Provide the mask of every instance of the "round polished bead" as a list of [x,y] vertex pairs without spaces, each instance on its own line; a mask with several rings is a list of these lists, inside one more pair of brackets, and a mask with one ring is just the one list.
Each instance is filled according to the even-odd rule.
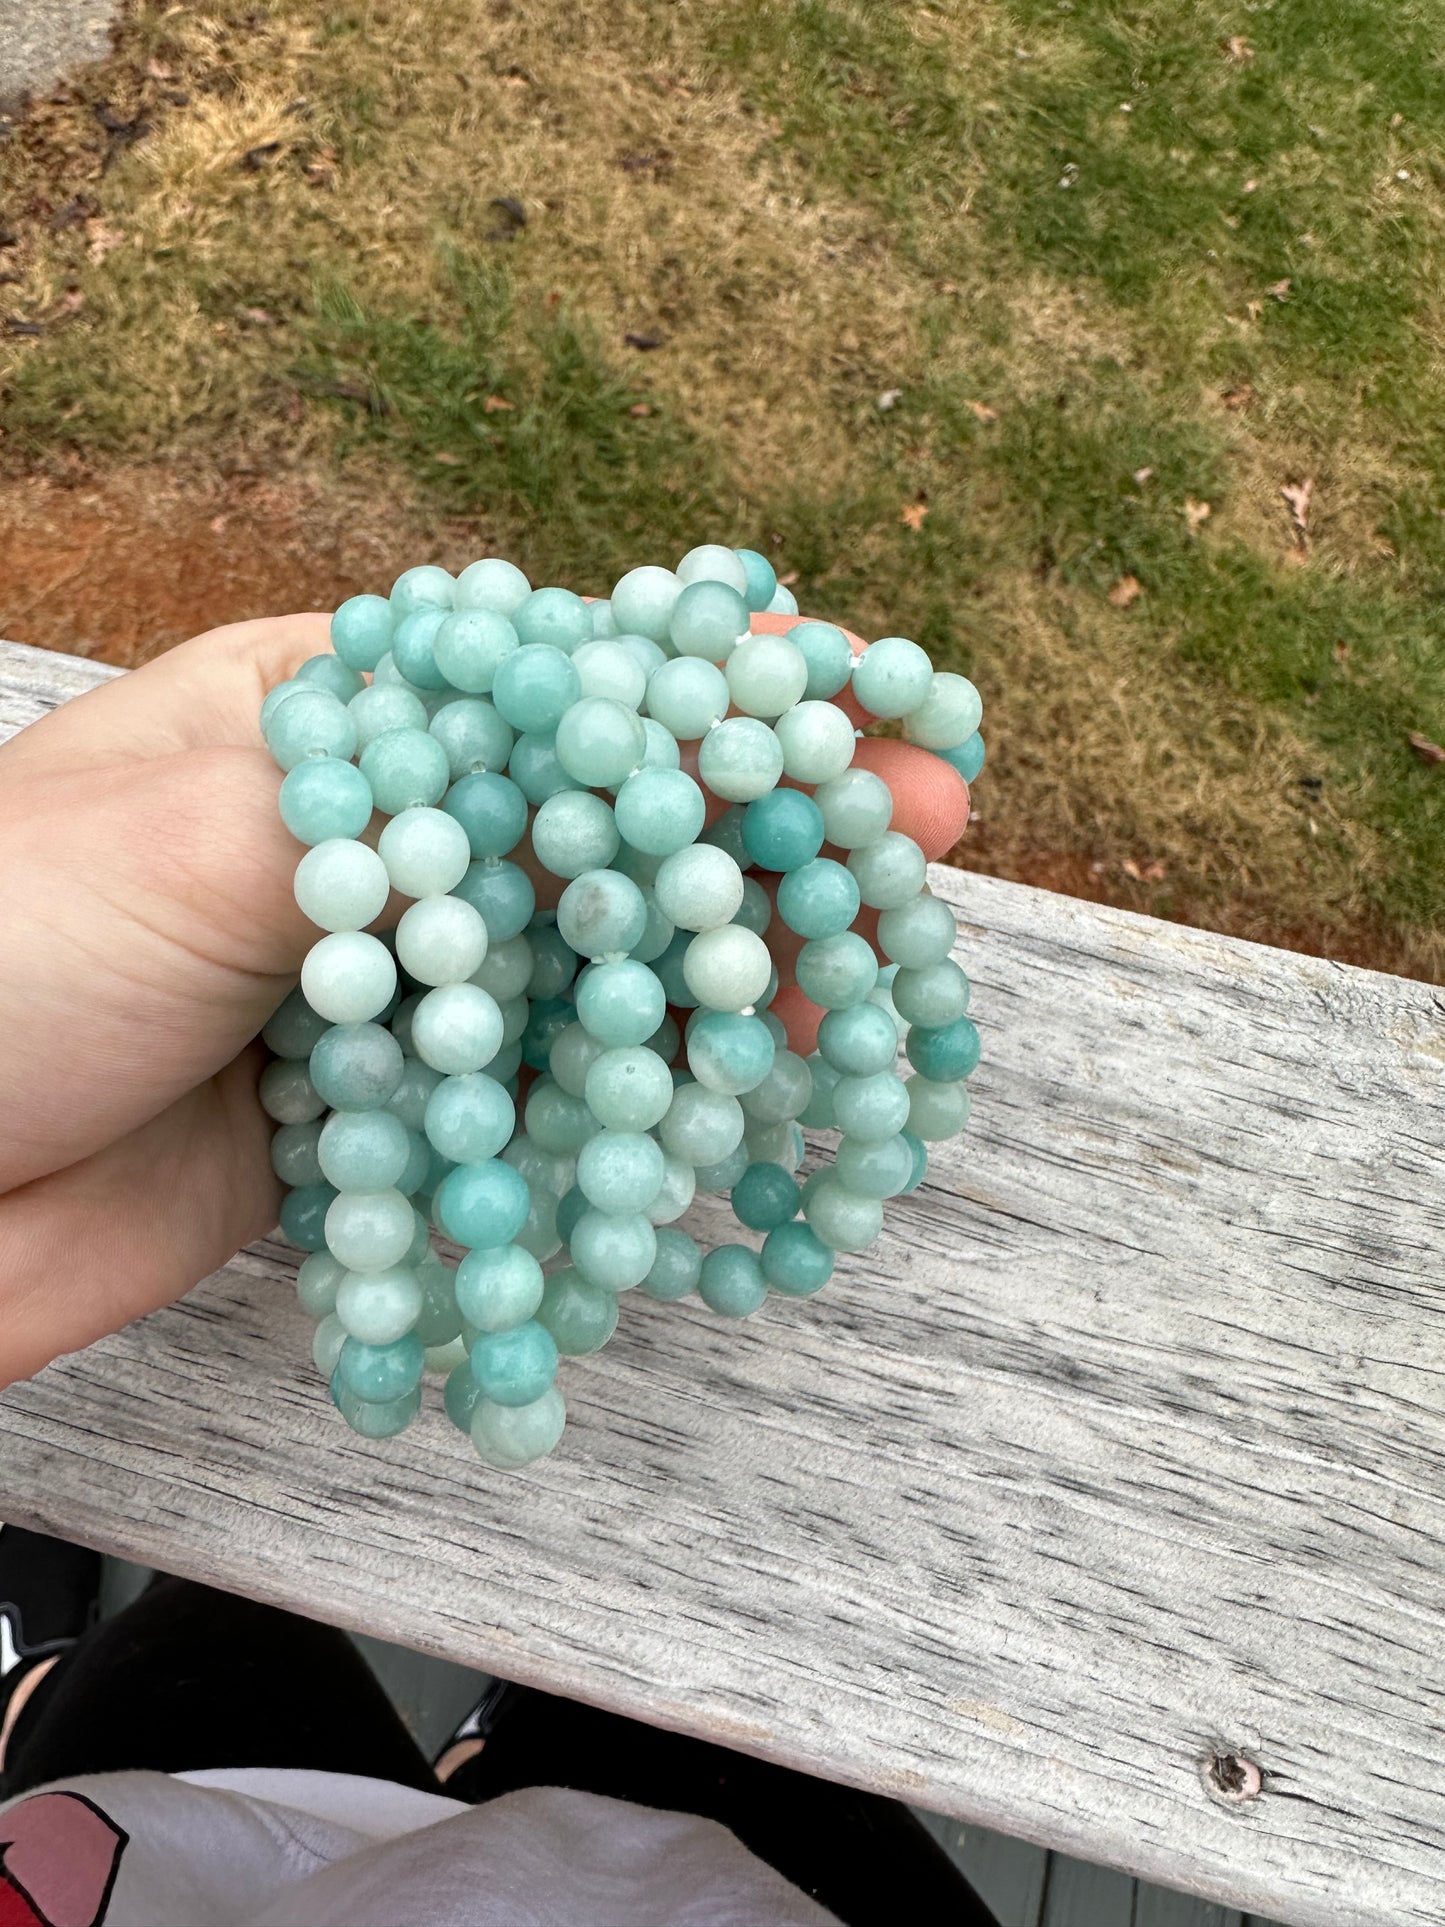
[[427,1370],[446,1369],[465,1353],[465,1345],[445,1366],[433,1355],[459,1340],[463,1322],[455,1297],[455,1273],[440,1261],[429,1258],[416,1267],[422,1290],[422,1305],[413,1330],[427,1349]]
[[455,581],[448,571],[436,565],[418,565],[405,570],[396,578],[389,595],[395,617],[399,619],[417,609],[429,606],[449,609],[454,603]]
[[411,1130],[423,1130],[426,1106],[432,1092],[441,1081],[441,1073],[413,1057],[406,1057],[402,1078],[385,1106]]
[[898,832],[889,831],[867,846],[853,850],[847,859],[848,869],[856,880],[863,904],[880,910],[896,909],[916,898],[926,885],[926,863],[921,849],[913,839]]
[[934,751],[965,780],[970,786],[982,772],[985,762],[985,742],[981,734],[976,730],[964,743],[955,748]]
[[677,770],[680,766],[681,757],[679,745],[675,737],[661,724],[651,717],[643,717],[645,744],[641,770]]
[[365,1023],[386,1009],[396,991],[396,964],[390,951],[378,938],[361,932],[337,932],[321,938],[309,951],[302,965],[301,987],[309,1004],[318,1014],[337,1024]]
[[904,1185],[902,1195],[908,1195],[917,1190],[926,1176],[928,1167],[928,1152],[926,1144],[908,1128],[899,1134],[912,1156],[912,1171],[908,1182]]
[[483,1163],[499,1154],[510,1140],[516,1125],[513,1099],[494,1078],[477,1071],[444,1078],[428,1096],[422,1124],[428,1141],[442,1157],[459,1164]]
[[445,748],[427,730],[417,727],[388,728],[375,736],[361,753],[360,769],[370,785],[377,809],[393,817],[414,806],[436,804],[446,792],[451,773]]
[[326,1243],[325,1222],[330,1206],[337,1197],[334,1187],[324,1183],[295,1187],[286,1194],[282,1201],[279,1221],[283,1239],[300,1249],[313,1252],[321,1249]]
[[698,1165],[695,1170],[695,1184],[697,1192],[729,1193],[742,1178],[751,1159],[745,1145],[742,1141],[726,1157],[710,1165]]
[[734,552],[743,566],[745,586],[743,592],[750,611],[759,612],[767,609],[777,588],[776,572],[766,557],[751,549],[740,549]]
[[548,1056],[548,1068],[558,1085],[572,1097],[584,1096],[587,1073],[593,1062],[605,1052],[607,1047],[590,1033],[580,1021],[568,1021],[551,1044]]
[[717,665],[684,655],[665,662],[649,676],[645,701],[650,715],[680,743],[702,738],[725,716],[731,699],[726,678]]
[[544,644],[517,650],[503,660],[495,673],[491,695],[495,706],[507,722],[517,731],[547,735],[555,731],[563,716],[581,695],[581,679],[568,654],[559,648]]
[[[618,640],[600,639],[584,642],[574,653],[572,659],[580,677],[583,697],[608,698],[636,711],[644,701],[649,669],[630,648]],[[630,638],[661,658],[661,652],[646,637]]]
[[407,1334],[385,1344],[369,1344],[355,1337],[347,1337],[340,1349],[337,1366],[343,1385],[358,1399],[370,1404],[384,1404],[404,1397],[417,1389],[424,1367],[424,1347],[414,1335]]
[[832,1090],[832,1111],[837,1128],[864,1141],[874,1141],[894,1135],[909,1122],[909,1097],[904,1085],[890,1070],[867,1075],[841,1075]]
[[869,992],[867,1000],[886,1012],[895,1025],[900,1043],[905,1041],[909,1026],[908,1021],[897,1009],[893,1001],[890,988],[891,983],[896,980],[896,967],[889,966],[879,972],[879,979],[873,990]]
[[429,732],[442,746],[447,756],[449,776],[453,781],[473,772],[499,771],[505,767],[515,740],[513,731],[492,703],[475,696],[445,702],[430,719]]
[[549,1454],[558,1443],[565,1427],[565,1403],[554,1385],[533,1403],[515,1408],[480,1398],[472,1415],[470,1434],[474,1448],[485,1463],[499,1470],[516,1470]]
[[726,663],[726,675],[733,703],[743,714],[771,721],[803,699],[808,681],[808,665],[803,655],[788,637],[768,634],[742,636]]
[[381,914],[391,889],[386,865],[376,851],[353,839],[333,838],[312,847],[299,861],[294,880],[294,893],[298,906],[311,921],[327,931],[355,931],[363,928]]
[[471,983],[452,983],[427,991],[412,1018],[412,1039],[416,1056],[443,1075],[464,1075],[485,1069],[501,1047],[504,1026],[500,1008],[490,994]]
[[893,798],[888,786],[874,772],[861,768],[850,768],[817,788],[814,798],[823,815],[826,841],[848,850],[873,843],[887,831],[893,812]]
[[614,821],[621,835],[632,848],[650,856],[669,857],[694,843],[705,825],[705,798],[697,783],[679,769],[644,769],[626,779],[617,792]]
[[661,1187],[645,1213],[654,1226],[669,1225],[684,1214],[693,1203],[697,1187],[695,1168],[683,1160],[667,1155],[664,1160],[664,1175]]
[[553,874],[571,881],[589,870],[606,869],[620,848],[620,836],[612,809],[603,799],[586,790],[564,791],[548,799],[539,809],[532,825],[532,847],[539,864]]
[[313,846],[337,838],[356,838],[364,831],[372,815],[373,801],[369,783],[358,767],[334,757],[316,757],[297,764],[284,778],[279,793],[279,811],[288,830],[300,841]]
[[377,846],[394,888],[406,896],[417,899],[449,892],[461,881],[471,861],[469,838],[463,826],[452,816],[437,808],[414,806],[394,817],[382,830]]
[[745,1124],[743,1109],[735,1097],[713,1090],[693,1081],[679,1085],[657,1131],[665,1152],[695,1167],[712,1165],[729,1156],[741,1142]]
[[899,969],[894,975],[890,989],[894,1007],[908,1024],[929,1028],[939,1028],[953,1023],[966,1014],[970,999],[970,987],[966,973],[950,958],[918,969]]
[[789,1222],[770,1231],[764,1242],[760,1256],[762,1274],[772,1288],[784,1295],[794,1297],[810,1296],[828,1282],[834,1270],[834,1252],[806,1222]]
[[342,1191],[365,1191],[398,1188],[410,1155],[410,1136],[401,1121],[383,1108],[334,1112],[321,1130],[316,1152],[322,1177]]
[[749,1117],[743,1143],[750,1163],[776,1164],[789,1175],[794,1174],[802,1163],[806,1148],[801,1129],[793,1120],[763,1123]]
[[443,1392],[443,1404],[448,1419],[460,1431],[470,1436],[470,1427],[480,1399],[480,1392],[472,1373],[469,1353],[448,1373]]
[[656,1254],[652,1268],[640,1283],[645,1295],[667,1302],[680,1300],[695,1289],[700,1275],[701,1253],[694,1239],[686,1233],[673,1229],[661,1229],[656,1232]]
[[683,586],[671,570],[651,565],[645,565],[627,572],[614,586],[610,599],[612,617],[620,633],[637,633],[659,643],[668,642],[672,612]]
[[270,1146],[270,1161],[274,1174],[287,1186],[313,1185],[325,1181],[319,1157],[320,1124],[314,1121],[279,1126],[272,1136]]
[[258,1090],[259,1099],[266,1114],[279,1123],[287,1125],[308,1123],[319,1117],[327,1109],[326,1101],[316,1092],[305,1060],[276,1060],[266,1066],[261,1075]]
[[510,619],[522,644],[551,646],[570,656],[578,645],[592,639],[592,619],[586,603],[573,592],[561,587],[536,588],[513,611]]
[[658,870],[654,886],[655,899],[663,915],[677,928],[694,931],[715,929],[731,922],[743,901],[743,875],[736,862],[724,851],[708,844],[697,844],[669,855]]
[[767,1077],[740,1098],[742,1108],[750,1123],[776,1124],[792,1120],[806,1108],[812,1089],[811,1071],[803,1058],[787,1049],[778,1049]]
[[404,616],[396,626],[391,647],[392,659],[406,682],[414,688],[424,691],[442,691],[446,686],[447,678],[437,664],[434,652],[434,640],[448,612],[438,607],[426,605]]
[[509,861],[486,858],[470,863],[455,888],[455,894],[471,905],[482,917],[487,930],[489,944],[505,942],[521,934],[527,927],[535,908],[535,888],[530,878],[518,864]]
[[683,956],[683,975],[689,990],[698,1003],[720,1011],[741,1012],[749,1010],[763,999],[773,973],[769,949],[760,937],[734,923],[703,932],[693,937]]
[[583,1096],[599,1123],[612,1132],[645,1132],[657,1124],[671,1105],[674,1087],[668,1067],[653,1049],[640,1045],[602,1049],[585,1071]]
[[329,651],[306,659],[294,673],[293,681],[304,686],[325,689],[347,705],[366,686],[362,675],[333,653]]
[[454,590],[454,603],[457,610],[486,609],[508,618],[531,594],[531,584],[522,570],[504,558],[490,557],[471,562],[457,577]]
[[909,1187],[914,1171],[914,1152],[902,1132],[884,1139],[864,1141],[845,1136],[838,1145],[833,1172],[845,1189],[858,1195],[881,1199],[899,1194]]
[[756,878],[746,875],[743,879],[743,898],[732,921],[759,936],[765,936],[772,922],[773,905],[766,891]]
[[468,1251],[457,1268],[455,1284],[456,1301],[462,1318],[478,1332],[489,1333],[512,1329],[532,1318],[543,1300],[544,1280],[539,1260],[513,1243]]
[[917,1026],[911,1029],[906,1045],[908,1059],[920,1074],[934,1082],[945,1083],[968,1077],[977,1066],[981,1052],[979,1033],[968,1017],[961,1016],[949,1024],[932,1028]]
[[460,1164],[441,1181],[435,1196],[435,1218],[442,1231],[456,1243],[475,1248],[488,1248],[509,1244],[524,1224],[531,1204],[525,1179],[510,1165],[496,1158],[476,1164]]
[[567,944],[580,955],[591,957],[623,956],[642,938],[647,922],[647,908],[638,886],[615,872],[595,869],[569,883],[557,906],[557,926]]
[[811,784],[820,784],[836,778],[851,764],[855,749],[855,728],[850,718],[831,703],[805,699],[779,718],[773,728],[782,752],[782,773],[796,781]]
[[749,862],[742,836],[742,828],[746,811],[743,803],[737,803],[728,809],[705,829],[700,841],[723,850],[744,870]]
[[687,1063],[698,1083],[716,1092],[736,1097],[761,1085],[773,1068],[777,1048],[767,1026],[759,1018],[714,1010],[703,1012],[687,1029]]
[[898,907],[884,911],[878,919],[878,941],[883,953],[894,963],[910,969],[923,969],[948,959],[957,934],[954,913],[946,902],[924,891]]
[[702,1259],[697,1290],[699,1296],[710,1309],[722,1316],[737,1319],[745,1318],[759,1309],[767,1297],[767,1285],[757,1253],[744,1245],[733,1243],[720,1246],[708,1252]]
[[883,1208],[880,1201],[850,1192],[839,1182],[829,1181],[819,1186],[804,1203],[808,1222],[822,1243],[837,1251],[860,1252],[868,1249],[878,1237],[883,1225]]
[[550,735],[522,734],[516,741],[508,765],[508,772],[530,804],[538,805],[560,791],[582,787],[563,768],[557,758],[554,738]]
[[377,681],[362,689],[349,702],[348,709],[356,725],[358,748],[364,751],[377,736],[392,728],[414,728],[425,731],[429,721],[428,710],[420,698],[404,685]]
[[284,679],[272,687],[263,699],[259,716],[260,726],[264,737],[272,717],[278,708],[293,695],[307,686],[296,677]]
[[508,1407],[525,1406],[539,1399],[555,1379],[559,1351],[550,1331],[533,1319],[504,1331],[484,1332],[471,1347],[471,1366],[483,1398]]
[[624,1132],[602,1129],[583,1146],[577,1156],[577,1184],[591,1204],[604,1211],[625,1214],[647,1211],[663,1182],[664,1153],[654,1138],[641,1132]]
[[351,1430],[368,1439],[379,1440],[397,1436],[411,1424],[420,1410],[421,1394],[419,1386],[395,1399],[379,1401],[360,1399],[338,1375],[334,1372],[330,1387],[333,1403]]
[[534,1083],[527,1097],[524,1114],[526,1129],[534,1144],[549,1154],[557,1156],[573,1156],[598,1128],[584,1100],[564,1092],[549,1079],[541,1078]]
[[277,1057],[306,1058],[329,1026],[326,1021],[311,1009],[298,986],[289,993],[268,1021],[262,1032],[263,1042]]
[[423,1292],[417,1273],[407,1266],[396,1266],[380,1272],[345,1272],[337,1291],[335,1313],[350,1337],[370,1346],[392,1345],[413,1329],[423,1305]]
[[809,1129],[821,1130],[834,1128],[832,1096],[840,1075],[817,1054],[807,1059],[813,1079],[813,1090],[807,1106],[800,1115],[800,1122]]
[[413,1209],[407,1197],[393,1188],[376,1191],[343,1193],[334,1198],[326,1213],[326,1243],[333,1256],[350,1271],[383,1271],[400,1264],[406,1256],[414,1236]]
[[982,715],[982,700],[973,684],[961,675],[943,672],[934,674],[928,693],[921,703],[903,718],[905,739],[929,750],[947,750],[959,747],[978,730]]
[[853,664],[852,691],[864,710],[881,719],[895,719],[917,709],[929,694],[933,680],[933,669],[927,653],[915,643],[900,637],[885,637],[871,644]]
[[620,633],[612,613],[610,600],[606,598],[595,598],[588,603],[589,615],[591,619],[593,637],[597,639],[615,639]]
[[860,899],[858,884],[846,868],[832,859],[819,857],[783,876],[777,889],[777,911],[790,929],[810,940],[836,937],[849,929],[859,913]]
[[726,584],[742,595],[746,594],[749,579],[746,567],[738,552],[716,544],[703,544],[691,549],[678,564],[675,575],[684,587],[697,582],[714,581]]
[[491,608],[464,608],[446,616],[437,628],[432,645],[436,665],[451,686],[472,695],[489,695],[499,666],[519,647],[519,636],[509,620]]
[[487,953],[482,963],[472,975],[472,981],[488,991],[503,1006],[528,991],[534,972],[534,953],[532,944],[527,934],[519,934],[499,942],[492,942],[489,937]]
[[556,727],[555,746],[559,763],[576,781],[588,787],[611,787],[619,785],[640,767],[646,744],[646,733],[636,712],[606,697],[583,696],[569,708]]
[[458,983],[470,978],[486,957],[487,928],[480,914],[468,903],[454,896],[436,896],[414,903],[402,916],[396,928],[396,954],[401,967],[418,983],[431,986]]
[[350,597],[340,605],[330,620],[330,640],[336,655],[354,670],[371,672],[390,647],[394,623],[394,612],[388,600],[376,595],[365,594]]
[[264,728],[267,745],[280,768],[288,772],[309,757],[324,756],[348,760],[356,749],[356,725],[345,704],[334,693],[318,687],[304,685],[297,688],[273,712]]
[[724,662],[731,654],[738,640],[749,632],[750,614],[744,599],[737,589],[721,582],[704,580],[691,583],[682,589],[671,612],[670,633],[673,645],[679,656],[695,656],[713,662]]
[[733,1210],[740,1223],[754,1230],[769,1231],[794,1217],[799,1207],[801,1195],[800,1188],[792,1176],[775,1163],[751,1162],[730,1195]]
[[590,1208],[575,1225],[570,1247],[574,1265],[586,1280],[615,1292],[635,1287],[648,1273],[656,1257],[656,1231],[647,1217],[640,1214],[619,1215]]
[[777,789],[749,803],[743,815],[742,838],[749,860],[768,871],[783,872],[795,870],[817,857],[824,841],[823,814],[814,800],[797,789]]
[[922,1076],[916,1076],[907,1081],[905,1088],[909,1102],[907,1127],[919,1140],[934,1141],[950,1138],[958,1134],[966,1127],[970,1112],[970,1099],[966,1085],[961,1082],[937,1083]]
[[538,1322],[550,1333],[561,1356],[584,1356],[600,1350],[615,1332],[619,1316],[617,1293],[587,1281],[570,1265],[553,1274],[546,1282],[536,1316]]
[[765,723],[753,717],[742,716],[725,719],[710,730],[699,745],[698,764],[701,781],[717,796],[736,803],[750,802],[774,788],[785,769],[785,755],[777,734]]
[[804,944],[798,954],[795,970],[797,984],[805,996],[826,1010],[841,1010],[864,999],[877,981],[878,965],[872,947],[858,933],[847,931],[830,938],[812,940]]
[[832,623],[809,621],[793,625],[786,637],[804,658],[807,675],[802,696],[810,700],[827,700],[838,694],[848,684],[855,658],[845,633]]
[[829,1011],[822,1019],[818,1032],[818,1049],[823,1058],[843,1075],[866,1076],[889,1070],[895,1062],[898,1041],[895,1027],[887,1014],[871,1003],[861,1001],[848,1008]]
[[561,1198],[557,1205],[555,1221],[559,1235],[564,1242],[569,1244],[576,1225],[591,1207],[580,1189],[574,1184]]
[[296,1282],[297,1299],[303,1311],[315,1320],[325,1319],[334,1313],[337,1291],[342,1280],[350,1274],[324,1249],[309,1254],[299,1267]]

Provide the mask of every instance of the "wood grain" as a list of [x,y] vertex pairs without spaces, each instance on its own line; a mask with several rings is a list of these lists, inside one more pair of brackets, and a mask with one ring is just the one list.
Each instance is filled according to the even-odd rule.
[[[436,1410],[401,1440],[368,1445],[339,1424],[310,1370],[284,1249],[253,1247],[187,1299],[0,1398],[0,1515],[818,1771],[1287,1922],[1383,1927],[1445,1919],[1445,1750],[1440,1746],[1445,1516],[1445,1310],[1440,1281],[1445,1008],[1430,987],[1292,955],[940,867],[933,886],[955,903],[985,1049],[968,1137],[937,1154],[922,1192],[891,1207],[884,1240],[813,1302],[773,1302],[744,1326],[630,1297],[614,1344],[564,1371],[572,1422],[556,1458],[519,1476],[486,1471]],[[0,715],[14,726],[104,674],[92,665],[6,649],[0,659]],[[1210,1791],[1208,1761],[1233,1754],[1259,1763],[1264,1792],[1237,1806]]]

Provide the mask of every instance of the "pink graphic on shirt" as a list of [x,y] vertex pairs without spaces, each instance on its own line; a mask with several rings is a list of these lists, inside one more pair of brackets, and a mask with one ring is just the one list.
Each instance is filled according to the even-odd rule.
[[128,1835],[85,1797],[67,1791],[33,1795],[0,1816],[0,1927],[99,1927],[105,1916]]

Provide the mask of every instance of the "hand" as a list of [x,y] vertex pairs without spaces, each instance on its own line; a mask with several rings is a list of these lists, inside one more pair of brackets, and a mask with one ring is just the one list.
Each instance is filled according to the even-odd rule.
[[[0,1005],[11,1017],[0,1074],[0,1382],[2,1386],[176,1298],[276,1223],[280,1192],[268,1159],[271,1126],[256,1098],[263,1053],[253,1039],[294,982],[315,932],[296,907],[290,883],[301,850],[280,822],[275,801],[281,777],[262,744],[257,717],[263,694],[328,645],[328,616],[315,613],[219,628],[72,702],[0,747],[0,866],[7,917],[0,931]],[[967,787],[940,759],[896,741],[861,742],[856,760],[891,784],[895,823],[936,859],[956,841],[968,814]],[[820,1013],[788,982],[775,1003],[797,1049],[811,1050]],[[787,630],[791,618],[756,617],[754,627]],[[794,954],[779,948],[786,981]]]

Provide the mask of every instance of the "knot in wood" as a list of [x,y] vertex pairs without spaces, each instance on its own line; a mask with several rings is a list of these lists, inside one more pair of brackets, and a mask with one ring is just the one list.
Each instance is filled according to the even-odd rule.
[[1209,1748],[1200,1762],[1201,1777],[1208,1793],[1217,1801],[1233,1806],[1243,1805],[1257,1798],[1263,1789],[1263,1773],[1258,1764],[1244,1753],[1217,1745]]

